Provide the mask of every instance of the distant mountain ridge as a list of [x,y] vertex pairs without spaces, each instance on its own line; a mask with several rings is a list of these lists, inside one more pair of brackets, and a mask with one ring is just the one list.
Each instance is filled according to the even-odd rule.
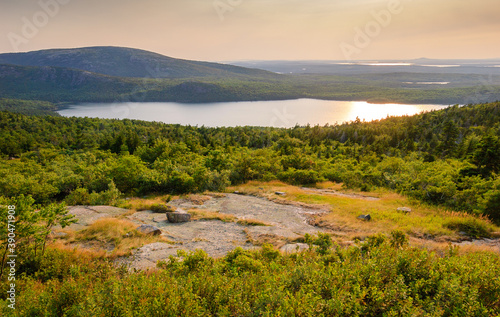
[[[54,49],[23,53],[0,54],[0,98],[47,101],[59,104],[81,102],[118,102],[131,101],[199,103],[310,98],[337,100],[361,100],[375,103],[464,104],[500,100],[500,68],[495,64],[491,67],[467,67],[487,70],[493,75],[486,77],[482,74],[456,74],[443,71],[453,69],[461,69],[466,67],[439,67],[405,66],[377,67],[358,65],[327,65],[322,62],[306,62],[299,64],[288,62],[278,65],[273,62],[260,62],[263,68],[279,66],[284,68],[283,74],[258,69],[262,67],[253,64],[249,68],[224,64],[177,59],[137,49],[116,47],[89,47],[73,49]],[[412,67],[428,68],[428,73],[412,72]],[[390,67],[390,72],[373,71]],[[440,73],[430,73],[431,69]]]
[[7,64],[23,66],[36,66],[41,67],[45,66],[69,68],[83,70],[111,76],[145,78],[178,78],[211,77],[274,76],[273,72],[224,64],[178,59],[143,50],[130,48],[107,46],[98,46],[69,49],[52,49],[20,53],[10,53],[0,54],[0,64]]

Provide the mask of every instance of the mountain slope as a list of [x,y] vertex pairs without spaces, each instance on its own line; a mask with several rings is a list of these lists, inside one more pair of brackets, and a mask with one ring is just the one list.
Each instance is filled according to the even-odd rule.
[[131,91],[135,86],[134,79],[118,78],[90,72],[73,69],[54,67],[33,67],[10,65],[0,65],[0,96],[4,98],[8,98],[38,100],[43,100],[56,102],[67,101],[115,100],[121,94]]
[[173,58],[142,50],[129,48],[115,47],[85,47],[87,48],[64,49],[55,49],[36,51],[24,53],[14,53],[0,54],[0,64],[10,64],[24,66],[52,66],[78,69],[112,76],[125,77],[168,78],[213,77],[230,76],[242,77],[249,76],[276,76],[276,74],[263,70],[246,68],[237,66],[206,62],[193,61]]
[[244,77],[240,79],[231,78],[228,82],[218,78],[159,79],[115,77],[77,69],[45,66],[28,66],[4,65],[0,64],[0,98],[49,101],[57,103],[66,102],[109,102],[132,101],[156,101],[197,102],[212,102],[250,100],[292,99],[301,97],[290,88],[285,89],[280,85],[275,85],[252,81]]

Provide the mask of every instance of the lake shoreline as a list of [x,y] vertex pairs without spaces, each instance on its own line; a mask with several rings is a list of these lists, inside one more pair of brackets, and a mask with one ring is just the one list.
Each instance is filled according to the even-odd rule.
[[448,107],[450,105],[428,104],[371,103],[364,101],[350,101],[302,98],[294,99],[263,101],[247,101],[225,102],[195,103],[161,102],[129,102],[62,104],[56,111],[60,116],[93,117],[113,119],[130,119],[196,126],[254,126],[287,127],[311,125],[340,124],[358,119],[368,121],[383,119],[389,116],[413,115],[425,111],[438,110]]

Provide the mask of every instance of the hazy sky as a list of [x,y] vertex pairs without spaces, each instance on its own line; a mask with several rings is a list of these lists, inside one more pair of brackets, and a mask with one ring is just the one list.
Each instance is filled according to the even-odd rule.
[[144,49],[179,58],[214,61],[257,59],[314,59],[333,60],[356,59],[406,59],[423,57],[434,58],[500,58],[500,4],[497,0],[252,0],[0,0],[0,52],[28,51],[50,48],[66,48],[90,46],[124,46]]

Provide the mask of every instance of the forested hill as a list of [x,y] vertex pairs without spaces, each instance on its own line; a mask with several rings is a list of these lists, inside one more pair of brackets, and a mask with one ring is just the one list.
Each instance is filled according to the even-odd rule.
[[357,121],[348,124],[320,127],[297,127],[289,129],[248,127],[222,128],[194,127],[128,120],[24,116],[7,112],[0,112],[0,152],[4,158],[0,163],[0,193],[8,197],[23,194],[31,194],[40,202],[64,199],[80,188],[98,193],[106,190],[112,181],[122,193],[132,194],[193,192],[208,190],[222,190],[225,186],[252,180],[270,180],[277,179],[294,184],[308,184],[326,180],[344,183],[346,187],[368,190],[377,187],[390,188],[428,203],[444,205],[454,209],[487,214],[500,221],[500,159],[500,102],[487,104],[455,107],[409,117],[398,117],[367,123]]
[[123,94],[130,94],[138,84],[132,80],[108,76],[91,72],[65,68],[53,67],[39,67],[8,65],[0,65],[0,97],[14,99],[41,100],[53,102],[70,101],[76,102],[84,100],[85,101],[99,100],[108,102],[119,100]]
[[55,49],[36,51],[24,53],[12,53],[0,54],[0,64],[8,64],[24,66],[48,66],[78,69],[111,76],[122,77],[163,78],[222,77],[265,76],[275,76],[275,74],[267,71],[223,64],[179,59],[169,57],[148,51],[130,48],[105,46],[107,47],[91,47],[68,49]]
[[295,91],[290,83],[284,85],[271,79],[270,82],[263,81],[261,82],[244,79],[227,78],[223,79],[212,78],[208,79],[161,79],[116,77],[75,69],[47,66],[43,67],[8,65],[0,65],[0,98],[28,100],[42,100],[56,103],[67,102],[95,102],[146,101],[201,102],[214,102],[248,100],[267,100],[300,98],[301,93]]
[[[176,59],[141,50],[116,47],[92,47],[76,49],[60,49],[21,53],[0,54],[0,98],[47,101],[57,103],[96,102],[169,102],[198,103],[313,98],[329,100],[360,100],[377,103],[444,104],[464,104],[496,101],[500,99],[500,78],[497,74],[490,76],[467,74],[391,73],[387,74],[278,74],[262,70],[222,64]],[[444,86],[438,82],[450,82]]]
[[0,98],[0,111],[6,111],[28,115],[44,115],[59,116],[59,114],[55,111],[58,107],[54,104],[49,102],[41,101],[35,101],[10,99]]

